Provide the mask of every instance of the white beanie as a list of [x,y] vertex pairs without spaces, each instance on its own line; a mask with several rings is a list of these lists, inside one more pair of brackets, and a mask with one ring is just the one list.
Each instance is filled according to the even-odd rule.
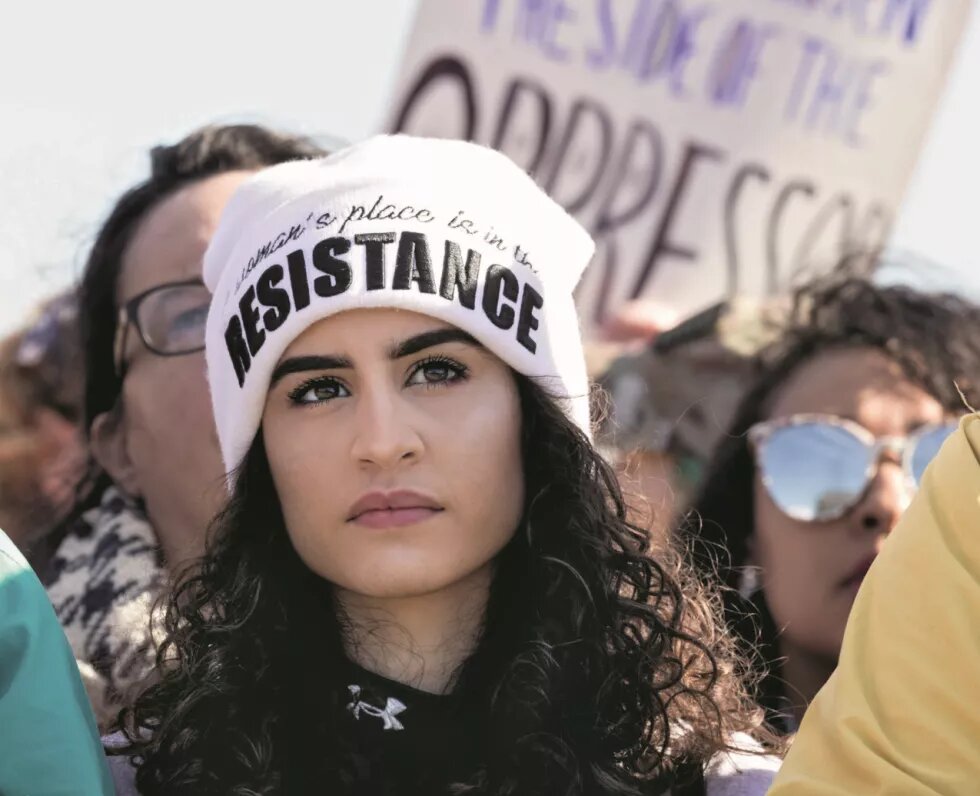
[[240,464],[259,428],[271,375],[289,344],[314,323],[339,312],[362,308],[395,307],[428,315],[464,330],[516,371],[538,381],[586,433],[590,433],[587,377],[573,292],[595,246],[586,231],[505,156],[484,147],[461,141],[396,136],[377,136],[326,158],[285,163],[263,170],[242,184],[227,205],[204,259],[204,280],[213,297],[207,322],[206,359],[217,430],[225,466],[230,472]]

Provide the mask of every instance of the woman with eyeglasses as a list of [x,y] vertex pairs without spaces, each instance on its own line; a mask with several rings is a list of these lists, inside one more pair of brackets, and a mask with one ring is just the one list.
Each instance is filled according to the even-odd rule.
[[759,698],[769,712],[770,720],[785,732],[795,731],[806,707],[836,667],[848,616],[861,583],[915,492],[930,461],[953,431],[964,406],[959,390],[973,398],[980,365],[980,310],[960,298],[922,293],[906,286],[881,287],[844,269],[799,291],[782,337],[759,356],[758,373],[713,460],[692,510],[681,525],[681,533],[692,536],[696,554],[706,572],[719,572],[732,591],[727,600],[728,618],[766,673],[759,685]]
[[[207,330],[208,377],[230,494],[199,568],[179,583],[169,600],[161,676],[124,715],[128,745],[113,760],[120,792],[144,794],[437,794],[629,796],[762,796],[778,763],[759,746],[761,711],[746,698],[733,652],[709,598],[668,544],[651,549],[649,533],[629,522],[614,473],[592,446],[588,383],[573,290],[595,247],[586,232],[505,156],[467,142],[381,136],[324,159],[269,168],[242,186],[232,199],[205,258],[205,280],[214,292]],[[276,254],[263,255],[267,242],[296,227],[301,231]]]
[[47,540],[48,553],[38,565],[49,594],[80,663],[101,723],[113,716],[122,694],[152,666],[146,628],[149,604],[168,575],[202,552],[206,527],[223,500],[223,472],[210,410],[203,358],[205,322],[209,295],[202,281],[202,257],[229,196],[254,170],[284,161],[319,155],[321,151],[307,140],[248,125],[201,128],[174,145],[153,148],[149,177],[123,194],[100,229],[86,264],[78,294],[84,373],[84,422],[93,461],[77,491],[75,511]]

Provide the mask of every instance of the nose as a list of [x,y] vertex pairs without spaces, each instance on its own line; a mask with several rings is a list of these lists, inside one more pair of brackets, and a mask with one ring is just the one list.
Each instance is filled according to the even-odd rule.
[[423,453],[422,440],[412,422],[410,407],[399,400],[397,390],[387,385],[368,385],[364,384],[358,395],[354,421],[355,425],[351,455],[361,467],[373,467],[384,470],[392,468],[400,464],[416,461]]
[[860,503],[852,514],[857,530],[884,536],[892,531],[908,504],[911,494],[904,471],[900,463],[892,457],[881,459],[874,477]]

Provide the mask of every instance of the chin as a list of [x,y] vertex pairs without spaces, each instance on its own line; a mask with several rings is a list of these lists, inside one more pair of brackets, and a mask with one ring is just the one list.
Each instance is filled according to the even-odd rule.
[[493,559],[493,555],[473,557],[469,560],[463,560],[451,550],[444,548],[441,555],[434,555],[430,549],[425,554],[415,555],[405,549],[389,551],[389,555],[364,556],[358,567],[342,572],[335,569],[330,573],[320,573],[340,589],[374,599],[405,599],[423,597],[460,585],[486,571],[488,565]]
[[335,582],[339,587],[362,596],[377,599],[406,599],[420,597],[441,591],[451,586],[466,575],[459,573],[454,576],[437,577],[432,571],[419,571],[414,568],[379,568],[344,583]]
[[340,590],[374,599],[404,599],[422,597],[454,587],[478,576],[482,585],[488,585],[481,573],[489,572],[488,568],[506,542],[502,537],[499,544],[473,544],[472,540],[460,539],[458,534],[436,533],[423,536],[402,534],[395,537],[379,535],[371,538],[369,544],[362,538],[351,544],[334,546],[329,550],[319,549],[315,557],[301,555],[312,570]]

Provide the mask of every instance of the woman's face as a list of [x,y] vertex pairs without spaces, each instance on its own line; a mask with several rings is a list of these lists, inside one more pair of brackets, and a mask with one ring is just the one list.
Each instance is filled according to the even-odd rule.
[[[114,478],[127,491],[144,499],[148,513],[170,564],[201,554],[206,528],[226,496],[222,466],[207,386],[203,352],[173,357],[158,356],[144,346],[134,328],[129,327],[123,358],[126,369],[122,392],[122,419],[117,425],[96,420],[92,429],[96,455]],[[250,173],[230,172],[191,184],[163,200],[143,218],[125,251],[117,289],[117,306],[155,286],[201,277],[203,255],[229,197]]]
[[341,590],[374,598],[400,598],[429,594],[485,573],[492,561],[514,534],[523,511],[524,485],[521,452],[521,410],[515,377],[505,364],[458,329],[424,315],[389,309],[347,311],[316,323],[290,345],[277,366],[266,401],[262,429],[267,456],[291,541],[306,565]]
[[[785,641],[816,656],[837,659],[850,608],[864,574],[898,520],[910,497],[901,463],[889,455],[882,458],[877,473],[860,502],[839,520],[809,523],[791,519],[772,502],[757,471],[755,482],[755,535],[751,545],[753,563],[761,568],[761,579],[767,602],[777,625],[785,628]],[[774,419],[804,413],[830,414],[856,421],[877,437],[907,435],[924,425],[944,422],[947,413],[935,398],[905,378],[897,364],[875,349],[855,348],[822,353],[801,367],[777,393],[769,418]]]

